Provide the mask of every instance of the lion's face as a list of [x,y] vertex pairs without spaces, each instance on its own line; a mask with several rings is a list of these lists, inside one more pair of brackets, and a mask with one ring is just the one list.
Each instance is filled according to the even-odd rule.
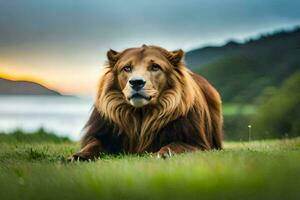
[[111,50],[112,55],[107,54],[111,61],[113,55],[115,59],[114,66],[113,66],[120,91],[122,92],[126,101],[130,104],[135,107],[141,107],[145,106],[149,104],[156,104],[160,95],[168,86],[168,76],[174,67],[168,58],[166,54],[163,54],[161,50],[152,47],[142,46],[144,47],[128,49],[120,53]]
[[117,68],[117,76],[118,82],[126,100],[134,107],[141,107],[146,105],[150,103],[155,103],[160,94],[166,86],[167,82],[167,77],[165,69],[170,67],[168,61],[155,51],[156,50],[147,49],[136,49],[127,52],[122,56],[116,66]]

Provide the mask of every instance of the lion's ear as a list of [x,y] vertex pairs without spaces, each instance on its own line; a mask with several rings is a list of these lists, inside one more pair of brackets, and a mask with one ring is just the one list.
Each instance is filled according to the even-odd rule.
[[180,50],[171,51],[169,57],[169,61],[170,61],[172,65],[177,66],[183,59],[184,55],[184,51],[182,49],[178,49]]
[[107,56],[110,66],[116,65],[115,64],[117,61],[119,57],[119,52],[118,52],[114,50],[110,49],[111,50],[107,51]]

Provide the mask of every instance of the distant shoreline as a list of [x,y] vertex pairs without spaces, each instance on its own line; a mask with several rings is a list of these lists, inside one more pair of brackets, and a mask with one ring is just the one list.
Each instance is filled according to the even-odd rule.
[[54,90],[35,82],[27,81],[19,81],[2,78],[0,78],[0,95],[28,95],[37,96],[41,95],[58,96],[62,96],[64,95],[59,92]]

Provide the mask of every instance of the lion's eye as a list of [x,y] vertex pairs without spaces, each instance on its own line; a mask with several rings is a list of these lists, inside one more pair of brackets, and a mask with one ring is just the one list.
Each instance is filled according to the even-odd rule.
[[151,66],[151,70],[154,71],[159,71],[161,69],[160,65],[153,63]]
[[123,70],[126,72],[131,72],[132,68],[130,65],[127,65],[123,67]]

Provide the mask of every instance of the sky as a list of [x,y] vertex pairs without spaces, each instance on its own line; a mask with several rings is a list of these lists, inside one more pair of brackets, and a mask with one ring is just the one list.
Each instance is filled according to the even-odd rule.
[[106,0],[0,0],[0,76],[16,80],[33,80],[65,94],[86,95],[95,95],[97,82],[105,61],[106,51],[111,48],[119,51],[125,48],[150,44],[159,45],[170,50],[181,48],[186,51],[207,45],[221,45],[231,39],[242,41],[262,33],[270,32],[280,29],[289,29],[300,24],[300,0],[172,0]]

